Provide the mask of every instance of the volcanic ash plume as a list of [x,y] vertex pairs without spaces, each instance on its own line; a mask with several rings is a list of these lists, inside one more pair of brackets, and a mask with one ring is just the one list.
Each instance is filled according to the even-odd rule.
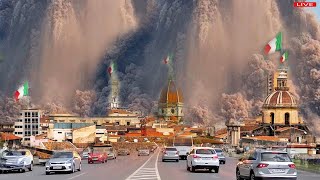
[[[257,70],[252,67],[253,72],[247,72],[247,77],[258,75],[258,80],[250,82],[240,80],[242,72],[249,64],[251,54],[256,53],[260,53],[263,46],[267,40],[280,30],[279,12],[277,5],[274,1],[219,1],[217,0],[213,1],[206,0],[202,1],[197,1],[193,14],[193,21],[189,33],[189,55],[187,61],[186,72],[193,72],[188,74],[185,89],[188,103],[193,104],[199,104],[201,97],[207,99],[209,109],[217,109],[219,100],[223,92],[232,93],[236,92],[243,88],[244,82],[251,91],[251,95],[257,93],[260,99],[265,90],[261,87],[265,77],[263,70]],[[263,57],[258,59],[262,62],[257,61],[254,63],[262,63],[265,61]],[[254,89],[248,86],[255,86],[258,85],[259,89]],[[260,93],[256,90],[263,90]]]
[[81,1],[59,0],[52,0],[47,12],[47,16],[44,21],[42,37],[42,54],[40,64],[37,71],[33,74],[34,79],[38,79],[34,83],[34,96],[42,102],[58,101],[66,106],[70,105],[74,93],[76,89],[81,89],[86,88],[93,84],[89,83],[94,77],[98,65],[106,49],[117,38],[134,29],[137,25],[137,21],[135,18],[133,9],[130,1]]

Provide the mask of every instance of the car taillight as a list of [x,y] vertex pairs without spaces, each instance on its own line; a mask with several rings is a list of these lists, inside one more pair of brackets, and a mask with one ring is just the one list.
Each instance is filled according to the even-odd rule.
[[177,151],[176,154],[179,155],[179,151]]
[[257,165],[257,168],[264,168],[268,166],[268,164],[261,163]]
[[214,154],[213,159],[218,159],[218,157],[219,156],[215,155]]
[[194,155],[193,154],[193,158],[200,158],[200,156]]
[[164,154],[167,154],[166,150],[165,152],[164,150]]
[[289,167],[293,169],[297,168],[296,167],[295,164],[288,164]]

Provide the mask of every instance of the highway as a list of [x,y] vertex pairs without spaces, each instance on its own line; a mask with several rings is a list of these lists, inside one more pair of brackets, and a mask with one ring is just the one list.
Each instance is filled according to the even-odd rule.
[[[139,156],[135,153],[133,153],[129,156],[120,156],[115,160],[108,160],[108,162],[104,164],[88,164],[84,159],[82,162],[82,169],[80,172],[76,172],[72,174],[62,173],[57,174],[45,175],[45,166],[35,166],[32,172],[18,173],[12,173],[0,174],[0,180],[13,180],[11,179],[20,180],[44,180],[42,179],[51,180],[69,180],[73,179],[78,180],[104,180],[108,179],[113,180],[182,180],[194,180],[198,179],[205,180],[214,179],[235,180],[235,168],[237,160],[233,158],[227,158],[227,162],[225,165],[221,165],[220,170],[218,174],[205,171],[200,171],[193,173],[186,171],[186,160],[180,160],[180,162],[161,162],[161,155],[159,151],[149,156]],[[299,171],[299,179],[306,180],[320,180],[320,174],[316,174]]]

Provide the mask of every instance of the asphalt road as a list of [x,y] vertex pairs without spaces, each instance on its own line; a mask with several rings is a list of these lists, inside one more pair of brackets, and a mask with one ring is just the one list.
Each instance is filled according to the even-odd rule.
[[[71,174],[61,173],[57,174],[45,175],[45,166],[35,166],[33,171],[22,173],[14,173],[0,174],[0,180],[21,180],[57,180],[55,179],[64,180],[69,180],[73,179],[80,180],[103,180],[107,179],[114,180],[187,180],[193,180],[202,179],[200,180],[212,179],[235,180],[235,167],[238,160],[231,158],[227,158],[227,162],[225,165],[221,165],[220,170],[218,174],[205,171],[199,171],[195,173],[188,172],[186,169],[186,160],[180,160],[180,162],[162,162],[158,151],[148,156],[137,156],[137,154],[132,154],[129,156],[120,156],[115,160],[108,160],[108,162],[104,164],[89,164],[84,160],[82,163],[82,171]],[[316,174],[305,172],[299,172],[299,179],[304,180],[320,180],[320,174]]]

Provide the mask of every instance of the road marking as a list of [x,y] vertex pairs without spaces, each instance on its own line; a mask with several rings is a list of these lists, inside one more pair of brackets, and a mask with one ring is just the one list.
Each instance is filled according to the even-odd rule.
[[150,179],[157,180],[161,180],[159,173],[157,164],[160,152],[159,150],[155,162],[155,168],[145,167],[150,160],[152,159],[155,154],[148,158],[148,160],[133,173],[127,178],[125,179],[128,180],[152,180]]
[[82,173],[80,174],[79,174],[75,176],[68,178],[70,180],[81,176],[87,173]]

